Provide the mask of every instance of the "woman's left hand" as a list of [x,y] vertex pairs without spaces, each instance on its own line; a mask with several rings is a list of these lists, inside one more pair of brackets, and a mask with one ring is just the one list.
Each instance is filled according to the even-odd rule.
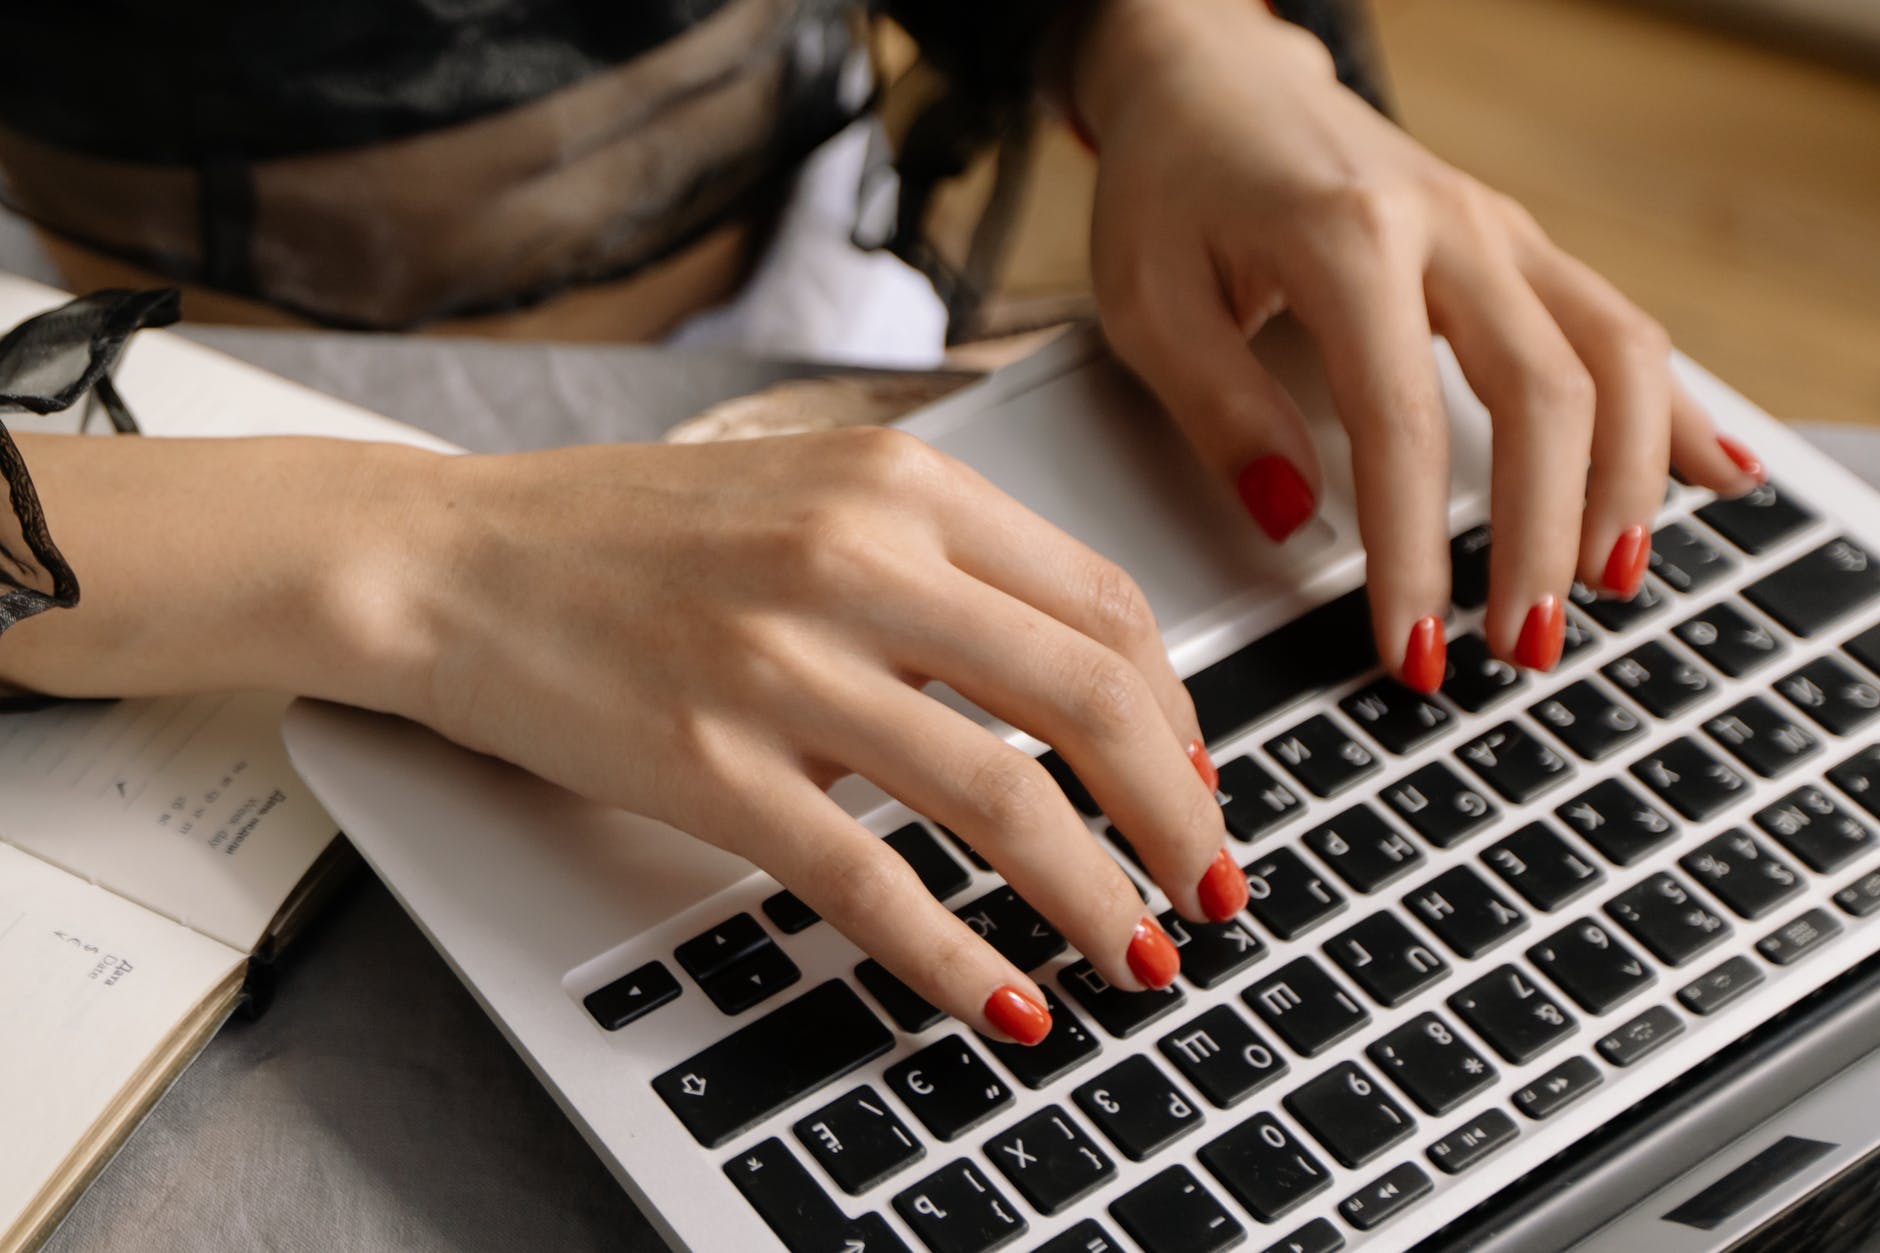
[[1762,476],[1754,457],[1719,434],[1671,376],[1665,332],[1598,275],[1554,246],[1522,208],[1433,156],[1336,80],[1327,51],[1309,33],[1271,16],[1257,0],[1093,0],[1070,56],[1071,105],[1100,155],[1093,232],[1093,277],[1106,334],[1274,542],[1284,542],[1315,510],[1322,482],[1313,446],[1295,404],[1246,346],[1263,322],[1289,309],[1316,341],[1351,448],[1377,650],[1387,669],[1427,691],[1443,678],[1443,618],[1449,602],[1448,425],[1431,348],[1432,330],[1445,336],[1493,420],[1492,553],[1486,636],[1498,656],[1548,670],[1560,654],[1565,599],[1572,580],[1626,598],[1641,584],[1668,466],[1725,495],[1748,491]]

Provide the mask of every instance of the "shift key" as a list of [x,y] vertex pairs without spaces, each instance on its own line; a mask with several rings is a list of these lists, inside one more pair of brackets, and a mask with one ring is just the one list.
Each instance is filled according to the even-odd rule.
[[713,1149],[786,1106],[889,1051],[895,1037],[842,980],[831,980],[752,1022],[655,1078],[651,1085],[701,1144]]

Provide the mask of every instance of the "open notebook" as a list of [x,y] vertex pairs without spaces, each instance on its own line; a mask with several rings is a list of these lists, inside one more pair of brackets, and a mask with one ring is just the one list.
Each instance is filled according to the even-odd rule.
[[[270,953],[301,924],[347,853],[334,825],[292,771],[278,738],[286,695],[229,693],[160,700],[67,703],[34,713],[0,715],[0,1253],[41,1243],[177,1074],[198,1054],[239,1001],[251,956]],[[160,330],[134,337],[115,377],[147,435],[312,434],[449,447],[413,430],[266,374]],[[0,329],[66,300],[64,292],[0,275]],[[15,429],[71,429],[72,418],[6,414]]]

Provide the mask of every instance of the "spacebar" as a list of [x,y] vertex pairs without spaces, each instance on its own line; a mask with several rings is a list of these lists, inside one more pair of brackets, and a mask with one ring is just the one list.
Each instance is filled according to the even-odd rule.
[[1314,692],[1352,679],[1377,665],[1365,593],[1362,587],[1310,611],[1187,679],[1205,740],[1212,744],[1228,737]]
[[890,1050],[894,1036],[842,980],[831,980],[752,1022],[654,1079],[651,1085],[700,1143],[713,1149],[796,1100]]

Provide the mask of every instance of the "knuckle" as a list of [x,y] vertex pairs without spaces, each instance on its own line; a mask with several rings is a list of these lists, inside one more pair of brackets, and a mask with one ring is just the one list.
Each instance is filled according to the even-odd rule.
[[1154,634],[1157,630],[1153,613],[1142,590],[1120,565],[1099,557],[1091,570],[1087,599],[1094,632],[1105,641],[1136,642]]
[[1346,232],[1364,241],[1378,251],[1391,251],[1406,232],[1411,220],[1413,209],[1410,198],[1402,187],[1394,183],[1354,174],[1330,189],[1324,196],[1324,208],[1331,219],[1343,227]]
[[856,476],[864,485],[880,489],[904,489],[928,481],[938,470],[940,455],[926,443],[902,430],[885,426],[857,426],[844,429],[840,436],[844,459]]
[[1669,334],[1660,322],[1635,308],[1628,308],[1618,319],[1615,338],[1627,359],[1647,368],[1667,368],[1672,345]]
[[1139,722],[1146,698],[1144,680],[1131,664],[1116,653],[1103,649],[1083,665],[1081,677],[1070,687],[1073,708],[1083,729],[1101,739],[1119,738],[1129,733]]
[[1528,416],[1554,423],[1569,421],[1590,427],[1595,398],[1595,386],[1591,373],[1575,358],[1564,358],[1524,370],[1522,385],[1522,405]]
[[917,882],[904,862],[884,847],[865,844],[853,847],[845,845],[821,860],[816,871],[816,879],[824,884],[822,912],[835,919],[850,920],[879,915],[896,910],[909,892],[918,889]]
[[1003,834],[1015,834],[1033,830],[1045,824],[1052,804],[1060,799],[1056,785],[1042,767],[1026,755],[1002,746],[978,766],[969,782],[967,794],[978,818],[992,831]]
[[799,517],[790,537],[788,571],[818,589],[839,594],[856,593],[872,585],[888,563],[882,539],[867,522],[865,509],[848,503],[820,502],[806,508]]

